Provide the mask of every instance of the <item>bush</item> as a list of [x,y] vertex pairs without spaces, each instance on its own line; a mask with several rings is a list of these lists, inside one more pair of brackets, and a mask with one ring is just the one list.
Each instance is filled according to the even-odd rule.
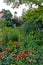
[[4,27],[3,30],[3,39],[7,42],[11,40],[12,41],[19,41],[22,36],[20,35],[22,35],[19,29],[17,28],[13,28],[15,29],[8,27],[10,28]]
[[5,18],[1,18],[3,19],[0,19],[0,28],[3,28],[5,26],[5,22],[6,22]]
[[[33,40],[33,44],[35,40],[35,42],[36,44],[43,45],[43,40],[42,42],[43,38],[43,33],[42,35],[43,31],[43,14],[42,16],[43,11],[43,7],[41,7],[36,9],[32,10],[34,9],[31,10],[26,12],[26,14],[24,14],[23,19],[24,24],[23,24],[21,28],[22,30],[22,32],[23,30],[27,37],[29,35],[30,36],[30,40]],[[39,15],[40,15],[40,16],[39,17]]]
[[5,25],[8,27],[12,27],[13,25],[13,21],[9,20],[5,22]]
[[[43,64],[43,49],[39,46],[36,44],[32,43],[28,43],[27,40],[24,42],[22,40],[22,43],[18,42],[18,46],[16,46],[14,42],[8,41],[10,42],[5,45],[4,43],[2,43],[0,44],[2,50],[0,54],[0,64],[3,65],[1,64],[6,65],[4,64],[9,65],[14,64],[12,65],[16,64],[19,65],[17,64],[25,65],[23,64],[27,65],[30,64],[31,65],[31,64],[35,65],[39,64],[39,65]],[[2,45],[4,44],[4,51],[2,48],[3,48]],[[5,61],[6,59],[6,63]],[[5,42],[5,41],[4,40],[4,42]]]

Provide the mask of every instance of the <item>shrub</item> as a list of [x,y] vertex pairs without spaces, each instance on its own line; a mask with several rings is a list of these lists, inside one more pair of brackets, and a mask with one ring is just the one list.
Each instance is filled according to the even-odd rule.
[[5,26],[5,22],[6,22],[5,18],[1,18],[3,19],[0,19],[0,28],[3,28]]
[[3,39],[7,42],[11,40],[12,41],[19,41],[22,36],[21,37],[21,33],[18,28],[15,28],[13,29],[9,27],[10,28],[4,27],[3,30]]
[[8,27],[12,27],[13,25],[13,21],[9,20],[5,22],[5,25]]
[[[29,11],[26,12],[23,16],[23,21],[24,23],[21,28],[22,30],[22,32],[23,30],[27,37],[29,34],[30,40],[32,40],[34,44],[35,43],[39,45],[42,45],[43,43],[42,38],[43,40],[43,34],[42,36],[43,30],[42,32],[43,28],[43,14],[42,16],[43,11],[43,7],[42,7],[35,9],[33,11],[33,9]],[[40,15],[40,16],[39,17],[39,15]]]

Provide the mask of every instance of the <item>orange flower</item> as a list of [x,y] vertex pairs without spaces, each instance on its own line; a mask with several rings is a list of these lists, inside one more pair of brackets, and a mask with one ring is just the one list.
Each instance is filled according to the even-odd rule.
[[18,42],[16,41],[12,42],[17,46],[18,46]]
[[4,42],[4,40],[0,40],[0,43]]

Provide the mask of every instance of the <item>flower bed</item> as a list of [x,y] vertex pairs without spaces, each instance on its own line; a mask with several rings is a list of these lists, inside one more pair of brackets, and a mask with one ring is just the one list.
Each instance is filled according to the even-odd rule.
[[25,47],[25,46],[20,43],[22,42],[16,42],[18,41],[11,42],[11,41],[5,44],[5,41],[0,40],[0,64],[3,65],[24,65],[22,64],[26,65],[30,64],[31,65],[38,65],[39,63],[39,65],[43,64],[43,52],[41,48],[39,46],[35,46],[35,44],[33,45],[34,44],[30,45],[32,44],[27,44],[27,46],[29,46],[27,51],[27,47]]

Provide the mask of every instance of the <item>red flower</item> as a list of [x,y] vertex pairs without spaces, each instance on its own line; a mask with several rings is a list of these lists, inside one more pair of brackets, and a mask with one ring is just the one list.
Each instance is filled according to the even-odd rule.
[[27,56],[27,53],[21,53],[20,56],[20,58],[23,58]]
[[6,52],[10,51],[8,50],[10,49],[6,48]]
[[14,42],[13,43],[17,46],[18,46],[18,42],[16,41]]
[[4,58],[3,57],[2,53],[1,55],[0,53],[0,59]]

